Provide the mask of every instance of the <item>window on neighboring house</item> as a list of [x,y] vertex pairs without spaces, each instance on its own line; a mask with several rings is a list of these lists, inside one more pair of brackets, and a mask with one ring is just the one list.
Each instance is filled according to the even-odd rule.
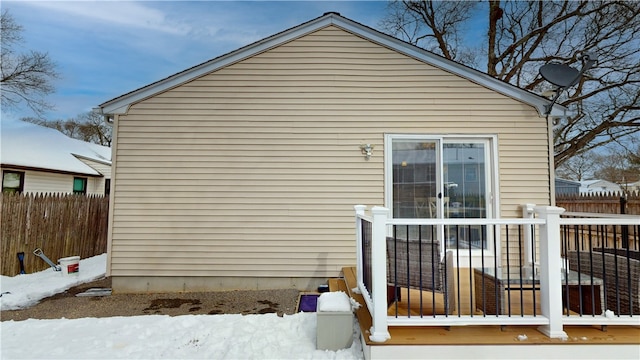
[[74,177],[73,184],[73,193],[76,194],[86,194],[87,186],[87,178]]
[[104,190],[105,195],[109,195],[110,194],[111,180],[109,179],[105,179],[105,192]]
[[24,172],[6,170],[3,171],[2,188],[2,193],[22,193],[24,189],[24,176],[25,176]]

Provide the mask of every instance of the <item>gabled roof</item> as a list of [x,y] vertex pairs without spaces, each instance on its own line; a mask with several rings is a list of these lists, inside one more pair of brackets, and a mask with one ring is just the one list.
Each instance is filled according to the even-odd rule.
[[580,182],[571,180],[564,179],[556,177],[555,180],[556,184],[561,183],[565,185],[567,185],[580,186],[581,184]]
[[580,187],[580,193],[603,191],[621,191],[621,187],[617,184],[606,180],[598,179],[593,179],[589,180],[580,181],[581,186]]
[[[459,63],[452,61],[344,17],[336,13],[326,13],[322,16],[259,41],[203,63],[156,82],[113,99],[99,105],[99,110],[104,114],[124,114],[132,104],[237,62],[329,26],[335,26],[367,40],[449,72],[536,108],[541,117],[545,115],[545,105],[551,104],[548,99],[517,87]],[[566,108],[555,104],[550,116],[555,117],[564,115]]]
[[3,121],[1,129],[0,162],[3,167],[11,167],[94,176],[101,176],[101,174],[78,158],[82,158],[104,164],[111,165],[111,148],[70,138],[54,129],[20,121]]

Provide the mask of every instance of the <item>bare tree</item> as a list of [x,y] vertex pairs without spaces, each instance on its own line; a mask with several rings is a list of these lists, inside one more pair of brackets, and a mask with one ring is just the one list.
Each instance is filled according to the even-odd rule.
[[0,15],[0,31],[1,45],[0,68],[0,82],[1,104],[9,108],[16,107],[23,103],[33,111],[37,116],[41,116],[45,110],[53,107],[43,98],[54,91],[52,81],[58,77],[54,64],[46,53],[31,51],[24,53],[16,53],[14,47],[24,41],[20,34],[23,30],[22,26],[18,25],[8,11],[4,10]]
[[640,145],[638,145],[635,151],[636,152],[630,152],[628,158],[631,165],[637,172],[640,177]]
[[92,111],[78,115],[77,118],[72,118],[65,120],[59,120],[49,121],[38,118],[28,117],[20,120],[55,129],[72,138],[105,146],[111,146],[112,138],[112,128],[103,119],[102,115]]
[[[554,130],[556,167],[574,156],[616,141],[624,143],[629,136],[640,132],[640,1],[511,1],[489,0],[486,9],[486,32],[478,35],[478,30],[471,27],[472,14],[484,6],[478,2],[420,1],[395,0],[390,3],[390,13],[381,25],[392,34],[448,58],[480,69],[497,78],[527,90],[540,93],[552,87],[538,75],[538,69],[545,63],[556,62],[580,68],[581,52],[591,52],[597,55],[598,63],[586,73],[575,86],[559,98],[559,103],[569,108],[571,115],[559,121]],[[484,48],[478,48],[475,38],[484,37]],[[486,58],[486,69],[479,65],[480,55]]]
[[477,2],[467,1],[444,1],[440,2],[414,1],[393,1],[388,8],[390,14],[381,21],[381,26],[393,34],[413,44],[442,55],[447,58],[469,65],[475,65],[476,61],[477,49],[471,48],[465,45],[464,35],[467,29],[465,25],[472,17],[477,8]]
[[594,173],[594,178],[603,179],[618,184],[626,191],[629,184],[640,180],[640,174],[638,171],[638,167],[631,162],[631,157],[621,154],[617,150],[603,155],[596,155],[593,162],[598,168]]
[[94,111],[89,111],[78,116],[77,121],[82,124],[81,129],[83,140],[110,147],[112,142],[112,127],[106,123],[102,115]]
[[584,152],[570,158],[559,166],[556,170],[556,176],[557,176],[563,179],[578,181],[588,180],[593,178],[594,174],[598,169],[597,165],[594,161],[595,154],[588,152]]

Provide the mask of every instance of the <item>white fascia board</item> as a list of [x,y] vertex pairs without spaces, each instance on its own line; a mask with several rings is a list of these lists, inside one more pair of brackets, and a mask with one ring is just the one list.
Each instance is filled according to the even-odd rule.
[[83,155],[73,153],[71,154],[77,158],[83,159],[97,163],[109,166],[112,166],[112,162],[107,160],[101,159],[99,159],[95,157],[91,157]]
[[[551,102],[544,98],[492,77],[481,72],[436,55],[388,35],[382,33],[334,13],[328,13],[323,16],[300,25],[211,60],[159,81],[99,105],[102,114],[125,114],[131,104],[139,101],[232,64],[330,25],[334,25],[370,41],[457,75],[502,94],[535,107],[541,117],[545,115],[545,106]],[[552,108],[551,117],[565,117],[567,109],[557,104]]]

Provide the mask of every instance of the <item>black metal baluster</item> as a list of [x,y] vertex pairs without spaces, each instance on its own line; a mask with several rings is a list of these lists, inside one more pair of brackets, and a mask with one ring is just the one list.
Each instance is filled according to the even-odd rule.
[[507,304],[507,312],[508,316],[511,316],[511,275],[509,270],[511,265],[510,263],[509,246],[508,236],[509,232],[509,226],[505,224],[505,231],[507,239],[505,242],[506,260],[506,269],[505,267],[507,278],[507,294],[506,298]]
[[617,232],[616,230],[617,228],[614,224],[613,228],[614,250],[613,258],[614,262],[614,276],[616,292],[616,314],[621,314],[622,310],[621,305],[620,284],[619,273],[618,257],[617,255],[618,251],[617,240]]
[[[456,245],[456,264],[460,265],[460,241],[457,237],[455,241]],[[457,295],[457,300],[458,300],[456,305],[458,312],[459,315],[461,311],[461,307],[460,300],[461,298],[459,292]],[[460,271],[456,271],[456,278],[458,282],[459,285],[460,283]],[[446,256],[445,257],[445,269],[447,268],[446,264],[447,260]],[[445,287],[446,285],[446,281],[447,283],[448,279],[445,275]],[[446,255],[446,254],[446,250],[444,254]]]
[[597,237],[602,240],[601,262],[602,266],[603,282],[603,286],[605,290],[605,295],[604,300],[605,304],[604,308],[609,310],[609,306],[608,302],[609,296],[607,284],[608,284],[608,279],[605,262],[606,261],[605,250],[605,245],[604,241],[605,241],[607,234],[606,227],[605,225],[601,225],[597,227],[600,229],[601,235]]
[[[532,258],[532,282],[535,289],[536,270],[535,272],[536,254],[535,242],[536,236],[535,231],[535,227],[532,223],[531,225],[527,225],[531,227],[531,235],[532,233],[531,239],[532,243],[531,246],[532,250],[531,252]],[[537,314],[537,312],[536,308],[537,304],[535,295],[535,291],[534,289],[533,300],[533,314],[534,318]]]
[[[573,228],[574,230],[574,246],[576,249],[578,262],[577,266],[578,284],[580,284],[580,274],[582,270],[581,267],[581,252],[582,248],[579,241],[579,226],[575,224]],[[564,286],[565,296],[566,302],[565,307],[568,316],[570,313],[570,294],[568,282],[568,276],[565,277]]]
[[588,227],[588,232],[589,254],[589,261],[590,267],[589,271],[590,279],[591,301],[592,308],[591,310],[591,314],[594,315],[596,314],[596,310],[595,305],[596,305],[595,296],[594,274],[593,267],[593,244],[592,231],[592,227],[590,224]]
[[496,318],[502,312],[500,308],[502,296],[501,295],[502,289],[501,283],[499,279],[498,266],[497,243],[497,238],[496,231],[493,232],[494,254],[494,274],[496,281],[496,285],[494,290],[495,294],[494,294],[496,301],[495,308],[496,306]]
[[[406,243],[406,271],[407,277],[406,281],[407,291],[407,298],[406,296],[407,304],[407,310],[408,308],[407,317],[410,318],[411,316],[411,312],[410,295],[411,279],[410,264],[411,264],[409,251],[410,247],[410,226],[406,225],[407,240]],[[420,292],[423,289],[420,287]]]
[[[522,255],[523,251],[522,246],[522,225],[517,227],[518,233],[518,263],[520,287],[520,307],[521,317],[524,316],[525,311],[524,310],[524,300],[523,277],[523,266]],[[533,286],[533,295],[535,298],[535,280]],[[507,240],[508,243],[508,237]],[[508,235],[508,230],[507,233]]]
[[423,261],[422,254],[423,256],[422,243],[422,225],[418,225],[418,238],[419,242],[418,246],[419,250],[419,276],[420,290],[421,290],[419,295],[420,303],[420,317],[422,318],[424,314],[423,313],[423,293],[422,289],[423,285]]
[[[578,293],[578,303],[579,315],[582,316],[584,315],[583,293],[582,288],[582,272],[578,272],[578,287],[577,285]],[[579,237],[583,250],[588,251],[587,256],[592,250],[585,245],[584,236],[584,225],[579,225]],[[568,298],[566,303],[570,304]],[[567,277],[567,285],[569,281]]]
[[393,225],[393,239],[394,253],[393,251],[394,258],[393,262],[394,266],[394,282],[393,286],[395,305],[395,317],[398,318],[398,303],[399,299],[398,292],[399,291],[398,284],[398,266],[397,261],[398,257],[397,248],[397,225]]
[[[468,244],[469,242],[469,255],[468,253],[469,260],[468,267],[469,269],[473,269],[472,262],[472,249],[473,245],[472,236],[473,238],[471,229],[472,225],[468,225],[467,232],[469,239]],[[459,304],[458,308],[461,309],[461,298],[460,291],[458,291],[457,303]],[[472,271],[469,271],[469,284],[473,283],[472,282]],[[471,301],[469,302],[470,306],[470,313],[474,312],[473,311],[473,306]],[[458,225],[456,225],[456,233],[458,230]],[[458,281],[458,285],[462,282]],[[459,271],[458,273],[458,279],[459,277]]]
[[[431,225],[432,239],[430,246],[431,246],[431,280],[432,286],[435,286],[435,274],[434,267],[436,263],[435,259],[439,259],[439,254],[435,255],[435,241],[438,241],[436,234],[437,232],[436,225]],[[435,317],[436,315],[436,299],[435,292],[432,292],[432,316]],[[444,293],[445,311],[448,316],[448,297],[449,295],[446,290]],[[442,241],[443,245],[445,248],[445,255],[446,253],[446,247],[447,241]],[[445,285],[446,283],[446,276],[445,278]]]

